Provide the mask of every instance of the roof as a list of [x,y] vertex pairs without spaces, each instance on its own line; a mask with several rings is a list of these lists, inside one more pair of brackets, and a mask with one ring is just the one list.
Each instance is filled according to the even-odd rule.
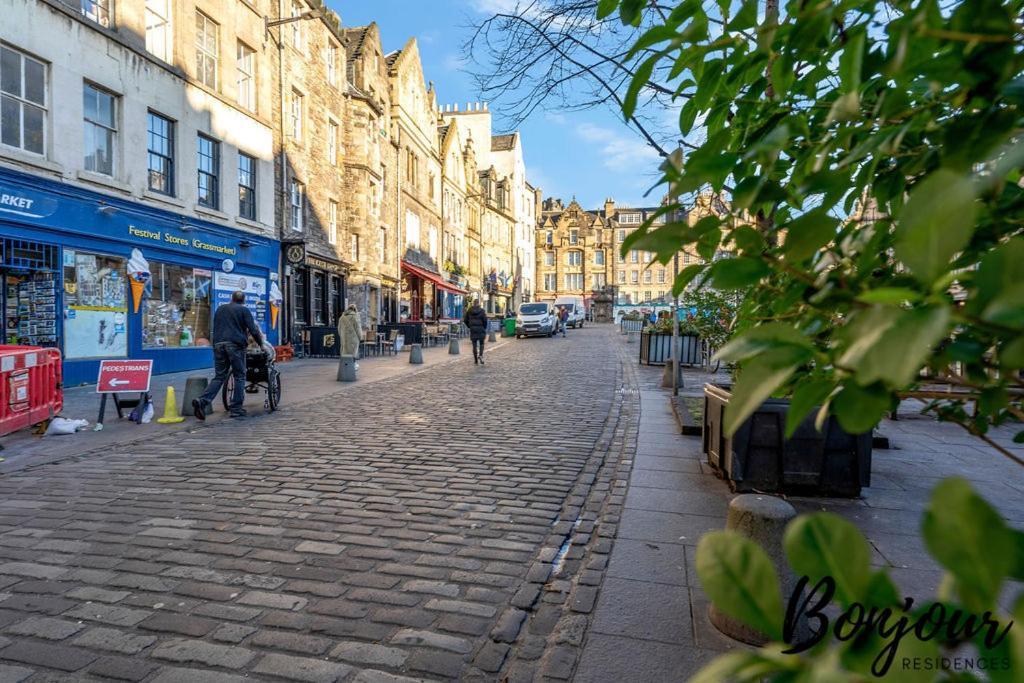
[[401,54],[401,50],[396,50],[387,54],[384,58],[386,62],[389,67],[393,66]]
[[347,49],[351,58],[360,56],[367,36],[371,28],[375,22],[368,25],[357,27],[343,29]]
[[491,151],[509,151],[514,148],[516,133],[500,135],[491,136]]

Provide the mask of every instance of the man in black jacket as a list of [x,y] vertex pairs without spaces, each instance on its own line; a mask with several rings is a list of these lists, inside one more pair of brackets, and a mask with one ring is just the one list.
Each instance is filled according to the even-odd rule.
[[230,303],[221,305],[214,314],[212,339],[213,347],[215,376],[202,396],[192,402],[195,417],[202,421],[211,412],[213,400],[230,373],[234,376],[234,389],[229,408],[230,417],[243,417],[247,414],[243,407],[246,378],[246,348],[248,344],[248,336],[252,336],[260,346],[264,346],[264,338],[249,309],[244,305],[245,295],[242,291],[234,291]]
[[475,363],[484,364],[483,356],[484,342],[487,331],[488,321],[486,313],[480,305],[478,300],[474,300],[472,305],[467,311],[464,317],[464,321],[469,329]]

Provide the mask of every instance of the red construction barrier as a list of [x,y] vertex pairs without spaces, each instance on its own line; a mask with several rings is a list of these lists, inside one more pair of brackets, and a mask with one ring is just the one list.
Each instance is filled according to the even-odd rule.
[[0,437],[44,421],[58,414],[62,408],[63,400],[61,355],[57,349],[26,346],[16,346],[0,345]]

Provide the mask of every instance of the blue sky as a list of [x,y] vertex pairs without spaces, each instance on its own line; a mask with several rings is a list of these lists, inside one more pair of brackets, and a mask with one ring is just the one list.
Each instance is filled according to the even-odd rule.
[[[574,194],[586,209],[603,207],[604,197],[611,196],[620,204],[638,206],[658,203],[656,192],[646,199],[642,195],[651,186],[658,161],[657,156],[610,110],[591,110],[583,112],[538,112],[520,128],[530,182],[543,188],[544,196],[558,196],[568,201]],[[411,35],[417,37],[426,78],[435,82],[440,104],[477,101],[471,78],[462,71],[461,48],[471,24],[491,14],[495,9],[515,3],[510,0],[434,0],[428,3],[417,0],[328,0],[327,4],[340,14],[344,26],[356,26],[375,21],[380,25],[385,52],[400,48]],[[492,102],[496,132],[501,132],[500,102]]]

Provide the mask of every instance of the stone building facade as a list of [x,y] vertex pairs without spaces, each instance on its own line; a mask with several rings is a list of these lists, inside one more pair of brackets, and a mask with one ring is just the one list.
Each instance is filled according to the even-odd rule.
[[356,304],[366,322],[372,324],[397,321],[398,289],[401,276],[398,263],[397,164],[397,149],[391,136],[391,103],[387,68],[377,23],[344,30],[349,89],[347,114],[344,121],[345,221],[350,233],[358,236],[354,244],[353,264],[348,283],[348,300]]

